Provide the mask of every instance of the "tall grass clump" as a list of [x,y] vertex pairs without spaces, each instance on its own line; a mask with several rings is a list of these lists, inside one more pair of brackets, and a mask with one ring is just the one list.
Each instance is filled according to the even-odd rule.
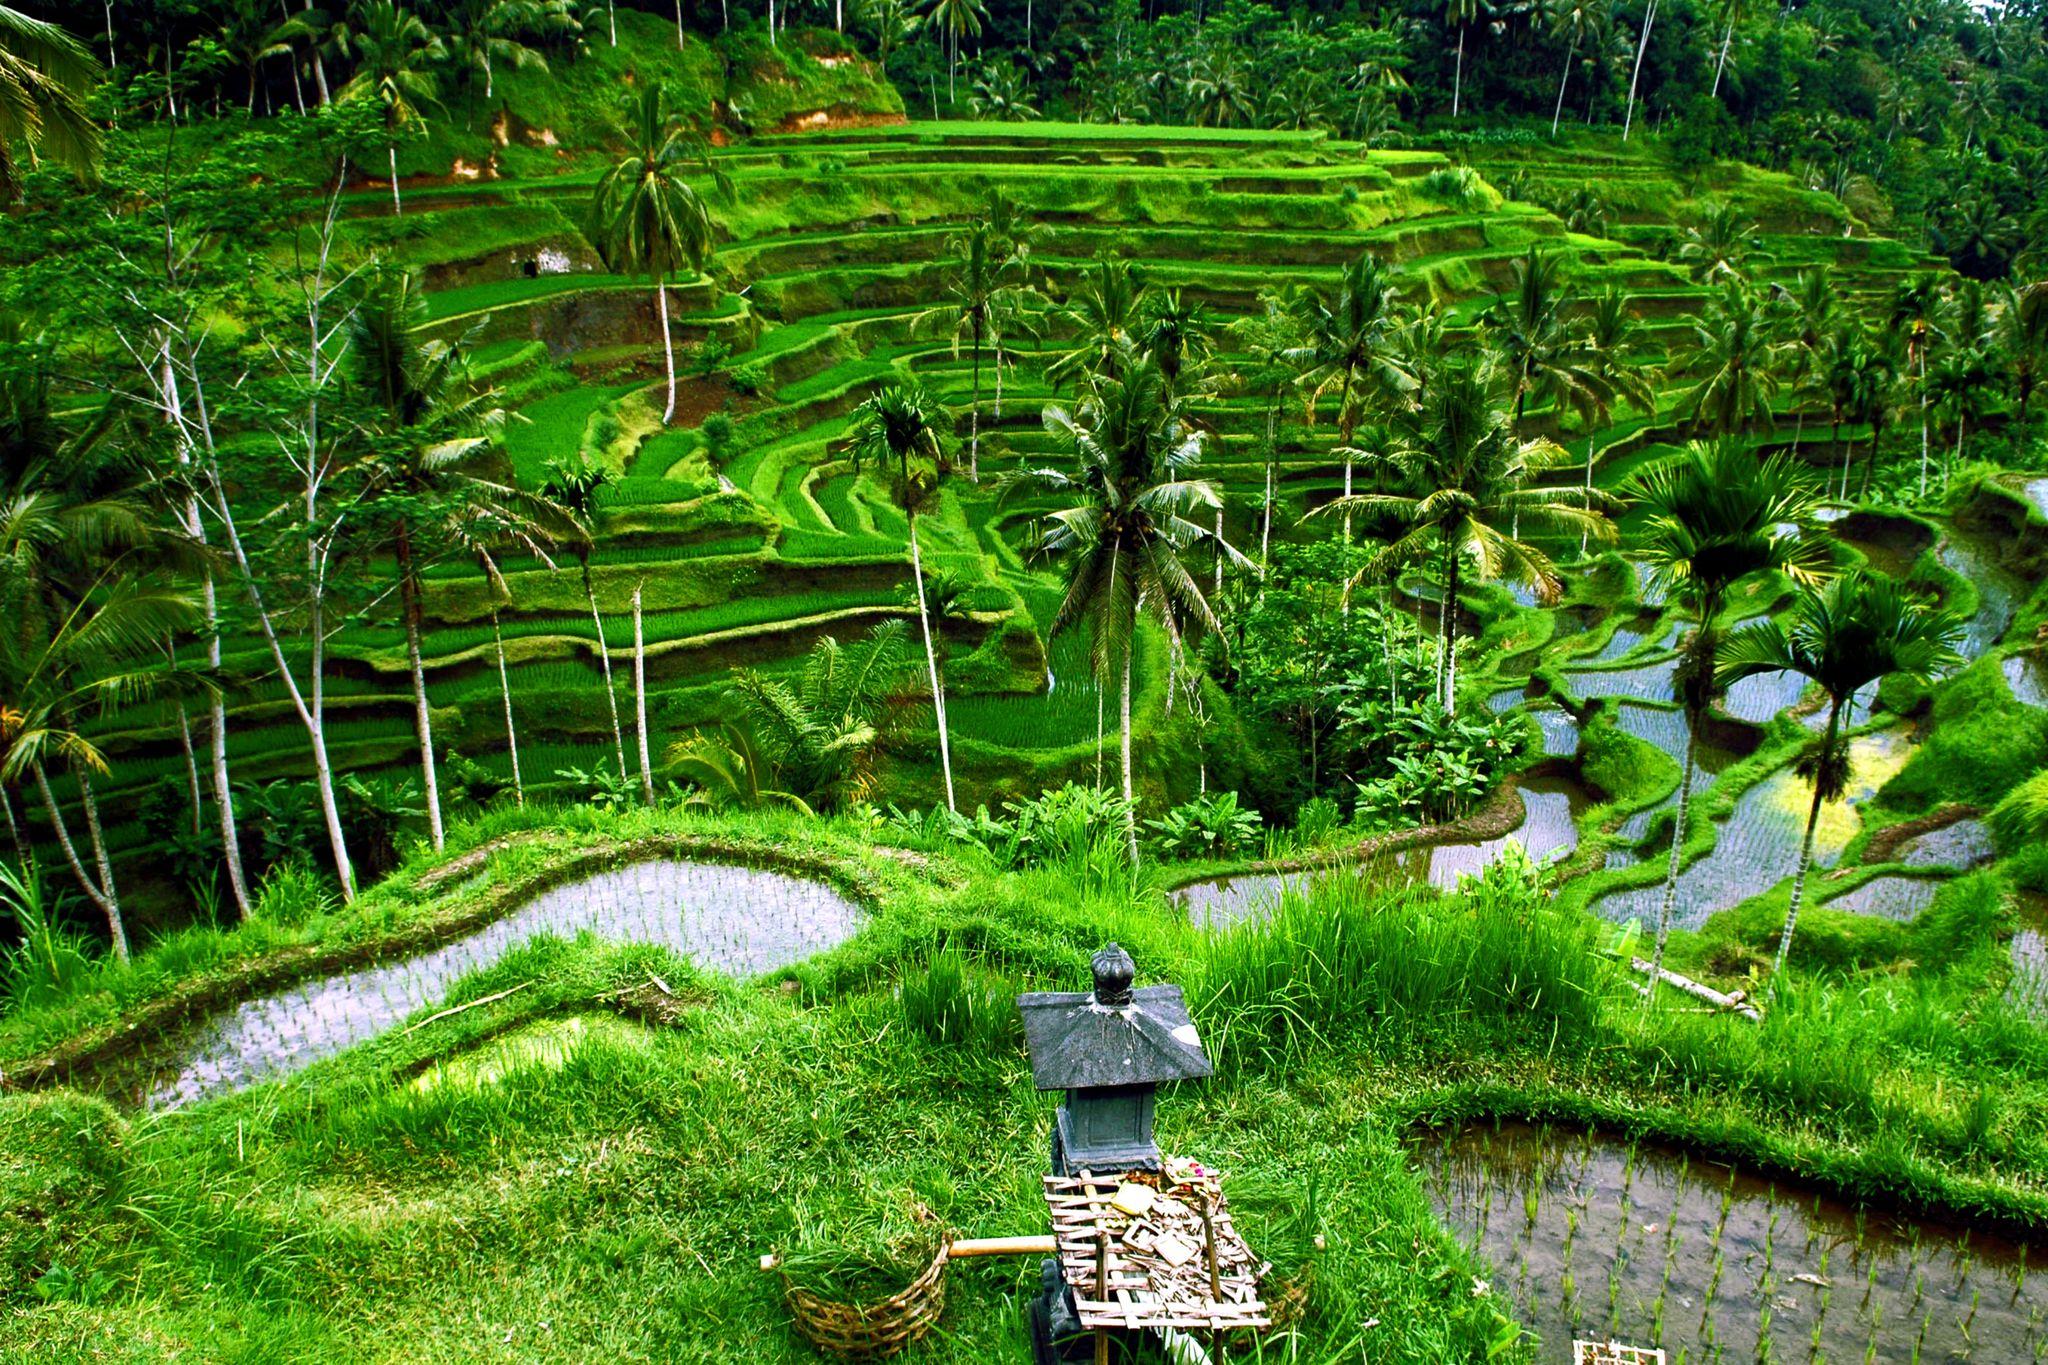
[[949,938],[930,953],[923,963],[906,971],[896,993],[904,1018],[913,1029],[935,1043],[985,1053],[1013,1047],[1022,1034],[1015,1002],[1017,983],[993,977],[971,964],[966,953]]
[[1192,973],[1195,1013],[1225,1065],[1283,1064],[1309,1050],[1356,1034],[1444,1032],[1463,1025],[1505,1025],[1524,1035],[1534,1032],[1565,1046],[1588,1040],[1599,1024],[1610,970],[1597,954],[1590,925],[1558,910],[1541,893],[1527,858],[1502,857],[1481,879],[1469,879],[1453,894],[1410,888],[1387,890],[1354,873],[1336,872],[1284,893],[1268,919],[1247,921],[1200,942]]
[[50,1002],[73,994],[90,978],[94,969],[88,940],[65,929],[59,921],[57,898],[47,893],[42,879],[33,867],[26,869],[0,863],[0,903],[12,917],[21,942],[15,946],[0,945],[0,993],[10,1009]]

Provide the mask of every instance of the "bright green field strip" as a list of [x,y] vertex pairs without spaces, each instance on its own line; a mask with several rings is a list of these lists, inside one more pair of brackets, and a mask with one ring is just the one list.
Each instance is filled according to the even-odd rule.
[[1318,147],[1330,141],[1324,133],[1271,130],[1201,128],[1173,125],[1064,123],[1012,123],[989,121],[946,121],[942,122],[914,121],[897,126],[832,129],[789,136],[786,144],[793,150],[809,145],[824,147],[867,141],[876,143],[980,141],[994,145],[1029,146],[1072,142],[1111,145],[1201,145]]
[[580,387],[542,399],[521,410],[520,419],[507,425],[504,440],[518,480],[523,488],[538,488],[545,478],[548,461],[571,461],[581,448],[589,421],[599,410],[642,386],[630,384],[598,387]]
[[[856,590],[840,592],[810,592],[799,599],[789,596],[748,596],[705,608],[649,613],[643,617],[643,631],[649,644],[686,639],[855,608],[898,606],[900,594],[892,590]],[[565,614],[547,618],[507,618],[502,624],[506,640],[557,637],[592,640],[589,618]],[[437,660],[491,645],[492,636],[488,624],[480,627],[441,628],[428,632],[422,650]],[[402,633],[394,629],[358,631],[348,645],[357,649],[394,649],[402,646]],[[606,644],[614,650],[632,647],[632,621],[616,610],[604,618]]]

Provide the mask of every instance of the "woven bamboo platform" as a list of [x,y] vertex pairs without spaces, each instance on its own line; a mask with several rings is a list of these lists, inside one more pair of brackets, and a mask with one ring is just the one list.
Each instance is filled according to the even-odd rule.
[[1612,1341],[1593,1341],[1581,1339],[1574,1342],[1574,1365],[1666,1365],[1666,1353],[1660,1348],[1635,1347]]
[[[1173,1328],[1194,1333],[1270,1327],[1271,1320],[1258,1288],[1268,1270],[1234,1229],[1217,1173],[1169,1160],[1166,1173],[1131,1172],[1104,1176],[1046,1177],[1045,1193],[1064,1278],[1073,1291],[1080,1320],[1085,1328],[1133,1331]],[[1119,1193],[1132,1185],[1152,1191],[1149,1208],[1134,1214],[1116,1206]]]

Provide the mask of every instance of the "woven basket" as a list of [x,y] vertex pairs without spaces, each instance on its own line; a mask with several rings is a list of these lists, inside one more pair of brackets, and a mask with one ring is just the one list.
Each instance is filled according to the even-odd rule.
[[948,1257],[945,1237],[940,1238],[931,1263],[904,1289],[881,1300],[859,1305],[827,1300],[784,1278],[785,1298],[801,1334],[821,1352],[853,1360],[877,1360],[894,1356],[926,1335],[939,1318],[944,1304],[944,1273]]

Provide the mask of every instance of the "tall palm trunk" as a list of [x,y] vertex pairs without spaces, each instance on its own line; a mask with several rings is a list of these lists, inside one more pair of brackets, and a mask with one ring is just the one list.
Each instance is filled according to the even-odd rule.
[[592,616],[614,736],[617,765],[621,781],[627,780],[628,772],[623,745],[623,732],[609,655],[587,557],[581,559],[582,579]]
[[[241,851],[229,775],[225,699],[217,692],[210,697],[209,751],[211,783],[223,848],[223,858],[230,887],[239,915],[246,919],[252,908]],[[217,622],[217,600],[213,575],[210,569],[202,577],[202,603],[207,634],[207,663],[217,676],[221,667],[221,642]],[[193,521],[197,521],[196,502],[193,508]]]
[[401,607],[404,623],[408,664],[412,683],[416,734],[418,740],[431,846],[438,853],[445,843],[432,732],[430,708],[426,689],[421,648],[421,614],[420,589],[415,573],[409,525],[401,519],[397,529],[397,551]]
[[402,205],[396,161],[395,141],[388,143],[389,174],[394,212],[394,216],[402,216]]
[[1929,434],[1928,401],[1926,382],[1926,348],[1923,342],[1917,361],[1920,394],[1919,395],[1921,438],[1921,453],[1919,479],[1919,496],[1924,499],[1926,494],[1929,459]]
[[982,348],[981,325],[977,322],[974,329],[974,337],[970,410],[970,481],[978,484],[978,438]]
[[912,563],[921,629],[927,660],[929,681],[938,733],[946,797],[949,811],[956,809],[946,710],[923,581],[916,512],[912,510],[907,512]]
[[0,786],[0,812],[4,812],[6,824],[18,863],[25,867],[29,861],[29,852],[26,840],[14,807],[12,798],[4,786]]
[[[73,842],[61,810],[52,792],[44,765],[39,760],[32,766],[36,783],[62,852],[86,896],[101,910],[107,920],[112,947],[117,960],[125,964],[129,958],[129,946],[117,897],[111,880],[96,881],[86,868]],[[87,799],[88,820],[97,828],[97,804]],[[90,792],[82,773],[80,783],[82,792]],[[94,840],[96,847],[100,841],[95,832]]]
[[[326,107],[332,100],[322,57],[316,40],[310,47],[312,68],[319,106]],[[304,0],[301,12],[310,14],[313,10],[313,0]]]
[[[1787,914],[1774,960],[1773,978],[1784,970],[1802,904],[1804,886],[1812,864],[1817,825],[1824,805],[1824,789],[1822,781],[1817,776],[1789,900]],[[1829,715],[1822,748],[1824,758],[1832,756],[1838,743],[1843,699],[1831,697]]]
[[181,752],[185,761],[190,827],[192,835],[200,834],[202,826],[203,799],[196,752],[188,709],[181,698],[176,704]]
[[1440,702],[1447,714],[1454,711],[1456,624],[1457,603],[1460,580],[1460,561],[1454,550],[1447,548],[1444,565],[1444,578],[1439,608],[1439,657],[1437,670]]
[[1688,734],[1675,813],[1675,822],[1664,891],[1661,899],[1655,934],[1649,989],[1645,1001],[1646,1010],[1654,1000],[1656,986],[1662,980],[1661,972],[1677,890],[1677,882],[1689,818],[1691,789],[1696,769],[1698,718],[1688,711]]
[[634,642],[634,675],[637,742],[643,802],[651,807],[654,803],[654,787],[652,782],[646,700],[644,660],[644,636],[642,626],[642,583],[636,583],[632,598]]
[[523,783],[517,747],[516,728],[505,653],[500,624],[499,611],[494,603],[491,614],[497,667],[499,673],[508,747],[516,804],[523,809],[524,803]]
[[1579,36],[1575,30],[1568,51],[1567,58],[1562,75],[1554,112],[1551,136],[1555,139],[1561,119],[1561,113],[1572,65],[1575,60]]
[[657,302],[663,340],[667,383],[666,404],[662,420],[665,427],[673,418],[676,402],[676,371],[671,329],[666,294],[665,277],[658,277],[657,282]]
[[1645,15],[1633,66],[1625,115],[1623,141],[1627,142],[1632,126],[1633,107],[1636,102],[1640,74],[1657,9],[1657,0],[1650,0]]
[[1467,25],[1460,25],[1456,53],[1456,61],[1454,69],[1453,114],[1454,121],[1459,115],[1462,80],[1462,67],[1464,55]]
[[[1347,365],[1340,403],[1339,424],[1345,450],[1343,493],[1348,500],[1353,494],[1354,457],[1352,453],[1351,434],[1345,423],[1349,409],[1353,383],[1353,370]],[[1352,542],[1352,516],[1348,506],[1343,519],[1343,542],[1348,547]]]
[[1132,746],[1133,657],[1136,644],[1136,623],[1133,619],[1126,633],[1123,655],[1120,707],[1122,789],[1126,805],[1126,827],[1127,849],[1133,870],[1139,865],[1140,857],[1135,810]]
[[1732,31],[1736,18],[1736,7],[1731,4],[1722,42],[1717,61],[1715,77],[1711,93],[1711,98],[1717,98],[1732,43]]

